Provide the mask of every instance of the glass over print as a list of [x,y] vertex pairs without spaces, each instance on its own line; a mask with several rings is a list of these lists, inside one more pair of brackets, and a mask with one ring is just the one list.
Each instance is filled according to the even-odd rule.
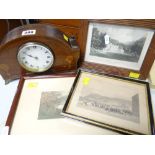
[[150,29],[135,27],[118,25],[114,25],[99,23],[90,23],[89,26],[87,40],[86,50],[85,61],[90,62],[115,66],[130,69],[138,70],[140,69],[144,59],[147,52],[153,36],[154,35],[154,31]]

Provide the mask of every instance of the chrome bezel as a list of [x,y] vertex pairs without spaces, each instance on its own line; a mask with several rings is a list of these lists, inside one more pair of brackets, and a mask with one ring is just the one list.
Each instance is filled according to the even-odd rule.
[[[51,68],[54,62],[54,57],[53,53],[51,49],[45,45],[41,43],[35,42],[30,42],[26,43],[20,46],[18,51],[17,58],[19,64],[26,70],[32,72],[42,72],[46,71]],[[36,46],[40,46],[47,49],[49,51],[50,51],[52,58],[52,60],[50,64],[46,67],[37,69],[33,68],[30,67],[25,65],[22,60],[21,61],[20,55],[23,50],[24,49],[28,47],[31,47],[35,45]]]

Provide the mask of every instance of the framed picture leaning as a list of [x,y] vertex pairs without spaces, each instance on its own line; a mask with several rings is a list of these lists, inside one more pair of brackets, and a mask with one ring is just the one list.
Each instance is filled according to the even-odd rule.
[[[138,24],[132,20],[87,20],[85,23],[85,51],[83,55],[83,64],[84,68],[92,69],[111,74],[123,76],[128,77],[132,77],[131,74],[132,72],[137,74],[137,79],[146,79],[148,75],[154,60],[153,56],[155,51],[154,46],[155,43],[154,30],[150,22],[150,28],[148,23],[146,28],[143,20],[139,20]],[[155,21],[154,23],[154,29],[155,27]]]

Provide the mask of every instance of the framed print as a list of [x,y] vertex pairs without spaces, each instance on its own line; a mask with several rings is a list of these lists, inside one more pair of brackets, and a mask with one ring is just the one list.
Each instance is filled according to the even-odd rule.
[[118,22],[109,23],[103,20],[103,21],[98,20],[95,21],[90,19],[87,23],[88,28],[87,31],[86,50],[85,48],[84,63],[85,67],[97,70],[99,69],[105,71],[105,73],[110,73],[114,74],[123,75],[130,78],[132,72],[139,74],[138,79],[146,79],[153,62],[153,54],[155,51],[151,48],[155,42],[154,35],[154,29],[137,26],[133,26],[129,25],[123,23],[123,20]]
[[66,116],[97,126],[104,128],[106,128],[127,134],[154,134],[154,125],[152,109],[150,94],[149,90],[149,86],[147,82],[138,81],[125,78],[121,78],[119,77],[106,75],[95,72],[80,70],[77,77],[75,81],[71,92],[63,109],[62,113]]
[[142,28],[138,28],[125,26],[112,25],[108,24],[94,23],[90,23],[89,26],[86,51],[85,60],[86,61],[102,64],[113,65],[118,67],[130,69],[135,70],[140,70],[143,61],[146,55],[149,46],[155,31],[151,30]]
[[6,126],[9,126],[9,134],[13,135],[26,134],[117,134],[109,130],[102,130],[96,127],[84,124],[81,124],[72,120],[64,118],[61,114],[61,112],[66,100],[76,75],[57,76],[59,75],[51,75],[46,77],[45,76],[29,77],[23,77],[20,81],[17,92],[12,105],[6,124]]

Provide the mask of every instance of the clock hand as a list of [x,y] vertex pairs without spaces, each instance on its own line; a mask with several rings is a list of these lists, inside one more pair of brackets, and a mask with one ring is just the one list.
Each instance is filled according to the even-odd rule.
[[38,57],[35,57],[31,55],[27,54],[24,54],[37,60],[38,60]]
[[40,58],[37,57],[33,57],[37,60]]
[[36,56],[37,57],[30,56],[33,58],[37,60],[40,59]]

